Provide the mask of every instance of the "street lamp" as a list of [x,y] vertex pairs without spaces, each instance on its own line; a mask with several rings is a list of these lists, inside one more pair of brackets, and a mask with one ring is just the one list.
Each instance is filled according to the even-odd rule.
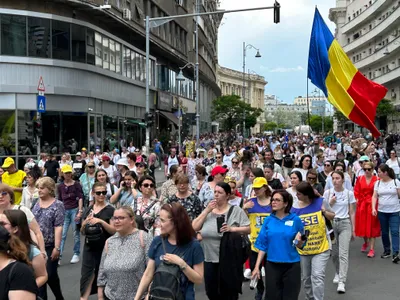
[[[246,103],[245,96],[245,88],[246,88],[245,84],[246,64],[246,50],[249,49],[253,49],[257,51],[255,57],[257,58],[261,58],[261,55],[259,49],[250,44],[245,45],[247,44],[244,41],[243,44],[243,80],[242,97],[244,102]],[[243,137],[245,137],[245,128],[246,122],[245,120],[246,116],[246,112],[244,108],[243,115]]]

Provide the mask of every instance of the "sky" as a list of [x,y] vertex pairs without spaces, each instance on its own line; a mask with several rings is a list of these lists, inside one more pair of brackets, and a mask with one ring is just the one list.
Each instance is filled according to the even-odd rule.
[[[218,42],[219,62],[221,66],[241,71],[243,70],[243,42],[252,45],[260,50],[261,58],[255,58],[256,50],[247,48],[246,63],[246,70],[264,76],[268,83],[265,88],[265,94],[276,95],[281,101],[292,103],[297,96],[305,96],[307,92],[307,68],[309,41],[315,8],[316,4],[325,21],[334,34],[335,24],[328,19],[329,9],[335,7],[336,0],[277,0],[281,5],[279,25],[273,23],[273,10],[251,11],[225,14],[220,26]],[[273,6],[274,0],[221,0],[220,8],[226,10]],[[309,95],[315,88],[309,81]]]

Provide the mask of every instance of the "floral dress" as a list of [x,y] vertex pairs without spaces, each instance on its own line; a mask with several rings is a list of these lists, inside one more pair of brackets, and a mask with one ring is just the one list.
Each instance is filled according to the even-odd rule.
[[180,198],[175,195],[171,196],[168,200],[167,202],[170,203],[177,202],[181,204],[185,209],[190,219],[193,220],[197,218],[201,213],[203,209],[203,206],[198,196],[192,193],[187,197],[185,198]]
[[201,158],[194,158],[196,159],[189,158],[187,168],[187,174],[189,178],[190,182],[194,179],[195,175],[195,169],[196,165],[197,165],[201,164],[202,160]]
[[208,183],[204,183],[199,193],[199,197],[204,207],[207,207],[208,203],[214,199],[214,190],[210,185],[210,183],[206,182]]
[[138,196],[138,198],[133,202],[131,206],[137,216],[142,216],[144,222],[144,226],[152,236],[156,236],[160,235],[160,229],[159,212],[161,207],[159,201],[154,197],[150,198],[145,204],[142,196]]

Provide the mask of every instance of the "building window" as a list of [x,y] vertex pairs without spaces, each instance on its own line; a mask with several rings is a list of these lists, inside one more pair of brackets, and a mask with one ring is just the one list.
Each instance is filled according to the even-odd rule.
[[141,68],[140,59],[140,54],[133,52],[132,55],[132,64],[135,71],[134,75],[133,73],[133,78],[136,80],[140,81]]
[[108,70],[109,68],[109,58],[110,54],[109,43],[109,39],[105,37],[104,36],[102,41],[103,49],[103,68]]
[[131,52],[129,48],[124,47],[124,56],[123,61],[124,59],[123,69],[124,69],[122,74],[129,78],[132,78],[131,60]]
[[116,68],[116,58],[115,47],[115,43],[114,41],[110,39],[109,42],[109,48],[110,68],[111,71],[115,72]]
[[115,59],[116,69],[116,73],[121,73],[121,44],[115,42]]
[[27,50],[26,43],[26,17],[21,16],[5,15],[1,15],[1,55],[25,56],[27,55],[26,50]]
[[146,65],[146,61],[144,56],[140,55],[140,62],[141,66],[140,79],[142,82],[145,82],[146,76],[146,70],[145,72]]
[[28,20],[28,56],[46,58],[50,58],[50,45],[51,41],[50,30],[50,20],[46,19],[37,18],[29,17]]
[[86,61],[85,34],[85,28],[81,26],[73,24],[72,25],[72,60],[78,62],[85,63]]
[[94,44],[95,46],[94,38],[95,34],[94,31],[88,28],[86,30],[86,55],[87,63],[93,65],[95,65],[95,51]]
[[70,24],[68,23],[52,20],[52,57],[55,59],[70,60]]
[[102,60],[103,56],[102,51],[102,37],[100,34],[96,32],[95,35],[95,48],[96,62],[96,66],[101,67],[103,67],[103,63]]

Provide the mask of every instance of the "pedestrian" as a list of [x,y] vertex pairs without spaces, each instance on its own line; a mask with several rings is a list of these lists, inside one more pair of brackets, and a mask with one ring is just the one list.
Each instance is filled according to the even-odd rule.
[[33,241],[31,236],[27,218],[25,214],[20,210],[5,210],[4,214],[0,214],[0,225],[4,227],[11,235],[15,234],[21,241],[26,247],[26,253],[28,256],[29,260],[32,264],[32,268],[34,272],[36,283],[39,288],[46,284],[48,278],[46,268],[46,260],[48,259],[46,254],[41,252],[37,244]]
[[272,190],[284,189],[283,188],[283,184],[287,185],[285,180],[282,175],[278,173],[274,173],[273,168],[273,166],[269,164],[264,164],[263,166],[264,174],[269,186],[270,186]]
[[164,161],[164,173],[166,178],[167,176],[171,174],[169,173],[171,166],[176,165],[180,166],[181,162],[179,158],[176,154],[176,148],[171,148],[170,150],[170,154],[167,156],[166,157]]
[[364,162],[363,168],[365,175],[360,176],[356,182],[354,189],[354,194],[357,201],[355,219],[355,236],[364,238],[364,242],[361,248],[361,252],[368,252],[366,257],[373,258],[375,255],[375,239],[380,236],[381,230],[378,217],[372,215],[372,198],[374,191],[375,182],[380,179],[374,173],[374,166],[372,162]]
[[39,197],[38,194],[38,190],[36,186],[37,181],[42,175],[40,168],[37,165],[33,165],[35,166],[27,172],[26,180],[27,184],[27,186],[23,188],[21,205],[22,205],[30,209],[32,209]]
[[[148,254],[149,258],[146,269],[134,299],[138,300],[142,299],[153,279],[155,273],[162,262],[176,265],[181,269],[180,286],[180,291],[182,291],[182,299],[191,300],[195,300],[195,293],[194,284],[202,284],[204,275],[204,254],[199,242],[195,238],[195,232],[192,227],[190,219],[183,206],[178,203],[172,203],[170,204],[164,204],[161,208],[160,212],[161,228],[161,236],[156,237],[152,242]],[[151,286],[150,288],[150,298],[151,296]]]
[[[246,270],[244,276],[251,278],[251,274],[255,267],[257,260],[259,250],[255,247],[255,243],[258,236],[265,220],[272,212],[271,203],[271,197],[272,193],[267,181],[264,177],[256,177],[253,182],[253,189],[256,197],[251,198],[245,203],[243,205],[243,209],[246,213],[249,219],[250,223],[250,241],[251,245],[250,264],[250,269]],[[260,277],[257,284],[257,289],[255,297],[256,300],[260,300],[263,299],[264,291],[265,289],[262,276]],[[263,266],[263,264],[259,264],[260,270]]]
[[[304,225],[304,229],[309,231],[308,239],[311,243],[305,245],[302,249],[297,249],[300,255],[301,261],[302,278],[305,295],[306,300],[312,299],[319,300],[324,300],[326,266],[329,262],[331,245],[326,233],[326,219],[333,220],[335,214],[321,196],[315,193],[315,190],[309,182],[302,182],[296,187],[297,193],[298,201],[294,203],[291,211],[300,217]],[[309,220],[315,220],[312,222]]]
[[331,175],[333,187],[325,191],[324,197],[328,202],[331,209],[335,214],[333,222],[333,227],[335,238],[335,242],[332,246],[332,256],[335,269],[335,276],[332,283],[338,284],[337,291],[339,293],[345,293],[345,287],[349,263],[349,252],[350,242],[355,236],[355,205],[356,201],[354,197],[354,193],[343,186],[345,177],[342,171],[335,171]]
[[299,171],[293,170],[290,174],[289,176],[291,184],[291,187],[287,188],[286,191],[291,194],[293,198],[293,202],[297,202],[297,190],[296,188],[299,183],[302,182],[302,173]]
[[314,169],[309,169],[306,176],[306,180],[313,188],[316,193],[321,198],[324,192],[324,189],[320,183],[318,181],[318,175],[316,170]]
[[256,264],[251,278],[261,278],[260,270],[260,266],[266,255],[265,278],[266,290],[265,299],[272,300],[297,300],[300,292],[301,284],[301,279],[300,256],[296,249],[302,247],[304,243],[301,236],[304,232],[304,226],[300,218],[295,214],[290,212],[293,202],[293,196],[284,190],[277,190],[272,193],[271,199],[272,213],[264,222],[256,241],[255,246],[259,251]]
[[389,167],[393,169],[394,172],[397,179],[400,179],[400,162],[399,158],[398,158],[395,150],[391,150],[390,153],[390,157],[386,162],[386,163]]
[[100,265],[97,282],[98,290],[98,299],[103,300],[109,300],[132,299],[138,290],[140,281],[144,274],[148,257],[148,252],[152,237],[145,232],[136,228],[135,215],[131,207],[124,206],[115,210],[112,219],[116,232],[116,234],[111,237],[106,241],[103,252]]
[[26,253],[26,247],[20,239],[15,235],[10,234],[3,226],[0,226],[0,299],[14,299],[35,300],[38,289],[36,285],[34,275],[29,265],[30,264],[28,255]]
[[215,188],[217,184],[224,181],[226,174],[228,171],[227,169],[220,166],[217,166],[212,169],[211,174],[212,181],[204,183],[199,193],[199,197],[202,203],[203,207],[206,207],[210,201],[214,199]]
[[194,220],[199,216],[203,209],[203,206],[198,196],[192,192],[189,188],[189,177],[185,174],[181,174],[176,177],[175,182],[177,189],[177,193],[167,198],[166,202],[170,204],[176,202],[180,203],[184,208],[189,217],[190,220]]
[[77,181],[79,181],[80,176],[85,172],[86,161],[82,159],[81,152],[77,152],[76,155],[75,160],[74,160],[72,165],[73,171],[73,179]]
[[183,174],[183,168],[176,164],[171,166],[169,172],[169,179],[162,184],[161,190],[161,194],[159,199],[160,203],[162,203],[167,200],[170,196],[174,195],[177,191],[177,186],[176,188],[175,181],[176,179],[179,174]]
[[63,253],[68,231],[70,226],[73,228],[74,234],[74,239],[73,256],[70,262],[72,264],[78,263],[80,260],[80,229],[78,225],[81,223],[81,218],[83,210],[83,192],[80,183],[72,179],[72,167],[68,165],[64,165],[62,169],[64,179],[63,183],[59,184],[57,188],[58,192],[58,198],[63,202],[65,210],[65,217],[62,234],[61,249],[59,264],[61,264],[62,255]]
[[[114,195],[118,188],[115,185],[111,184],[106,171],[101,169],[98,169],[95,174],[95,182],[100,182],[106,184],[107,189],[107,193],[106,198],[107,203],[110,203],[110,200],[113,195]],[[89,202],[89,206],[93,204],[93,196],[94,195],[90,194]]]
[[58,178],[60,166],[57,160],[56,161],[56,156],[53,154],[49,154],[48,157],[48,159],[44,165],[44,174],[47,174],[44,176],[47,176],[51,178],[56,182],[58,182]]
[[45,300],[47,300],[47,286],[49,285],[56,299],[57,300],[63,300],[64,298],[62,294],[58,272],[58,264],[61,248],[61,243],[65,212],[64,204],[62,202],[55,199],[56,186],[54,181],[48,177],[38,179],[37,184],[39,191],[39,200],[34,207],[32,211],[39,225],[45,241],[45,250],[48,258],[46,268],[48,276],[48,280],[46,285],[42,286],[39,290],[39,296]]
[[[200,231],[202,238],[201,242],[205,257],[204,268],[204,278],[207,297],[211,300],[223,299],[228,300],[237,300],[241,289],[243,261],[231,261],[232,270],[220,269],[220,247],[224,232],[234,232],[242,234],[250,234],[250,222],[244,211],[239,207],[230,205],[228,201],[231,194],[231,189],[228,183],[220,182],[215,185],[215,199],[209,202],[207,207],[203,211],[192,223],[193,228],[196,232]],[[218,227],[217,222],[217,218],[224,218],[222,227]],[[236,277],[237,271],[233,266],[239,266],[239,278]],[[227,214],[232,206],[231,215]],[[239,279],[240,285],[234,284]],[[227,280],[230,284],[224,284]]]
[[23,184],[25,180],[26,174],[24,171],[20,170],[17,169],[15,165],[14,159],[10,157],[7,157],[4,161],[2,168],[5,172],[2,176],[2,183],[6,184],[11,187],[14,193],[15,205],[19,205],[22,199]]
[[132,171],[136,172],[136,157],[135,153],[130,153],[125,157],[127,158],[128,166],[129,170]]
[[318,183],[319,181],[325,190],[326,180],[333,170],[333,163],[330,161],[325,161],[324,163],[324,167],[323,171],[318,173]]
[[106,203],[106,199],[107,189],[105,184],[97,182],[93,185],[92,192],[94,199],[94,204],[88,208],[82,218],[83,222],[82,223],[81,233],[85,236],[85,241],[83,251],[80,285],[80,292],[81,300],[87,300],[89,296],[97,293],[97,277],[99,270],[103,248],[107,239],[115,233],[115,228],[109,223],[114,213],[114,208]]
[[162,143],[156,139],[154,141],[154,151],[157,156],[157,157],[158,162],[159,170],[161,170],[162,160],[162,155],[164,154],[164,150],[162,146]]
[[191,188],[193,192],[197,195],[199,195],[199,193],[203,185],[206,181],[206,179],[207,175],[205,166],[201,165],[196,165],[195,170],[195,176],[191,182]]
[[82,187],[82,189],[84,197],[84,205],[83,205],[85,208],[89,206],[90,196],[93,185],[95,181],[95,172],[96,170],[94,162],[89,161],[86,165],[85,169],[85,173],[80,176],[79,181]]
[[[372,197],[372,216],[378,216],[380,222],[381,230],[382,242],[384,249],[384,251],[380,258],[388,258],[392,255],[392,261],[397,264],[400,260],[399,253],[399,218],[400,206],[399,202],[400,194],[400,182],[396,178],[393,170],[385,164],[381,164],[378,168],[378,175],[380,180],[376,181],[374,187],[374,193]],[[391,239],[389,239],[389,232],[390,230]]]
[[119,180],[118,175],[119,175],[116,167],[115,166],[110,164],[111,160],[109,156],[107,155],[103,155],[102,158],[102,165],[98,168],[105,170],[107,173],[110,183],[114,185],[117,185]]
[[136,173],[132,172],[133,171],[129,171],[125,173],[124,180],[120,183],[120,188],[116,190],[115,194],[111,196],[110,201],[111,204],[121,206],[131,206],[135,198],[139,197],[138,196],[138,192],[136,189],[136,185],[138,181],[138,177],[137,177]]
[[299,171],[302,175],[302,180],[306,181],[307,176],[307,172],[311,169],[312,169],[312,158],[310,155],[306,154],[302,156],[300,160],[300,167],[296,168],[293,169],[292,172],[295,171]]

